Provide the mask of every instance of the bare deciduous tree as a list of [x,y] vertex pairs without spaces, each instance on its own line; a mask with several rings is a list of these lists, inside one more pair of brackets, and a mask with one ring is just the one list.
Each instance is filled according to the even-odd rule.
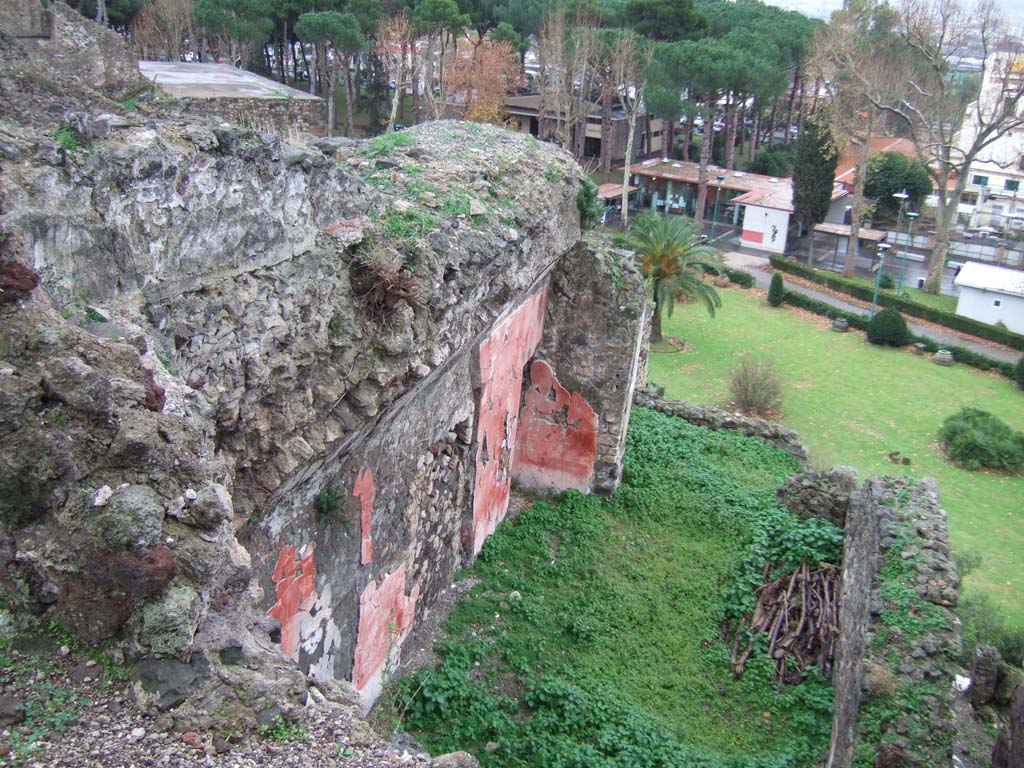
[[376,40],[376,51],[384,63],[390,80],[394,81],[394,89],[387,128],[388,132],[393,131],[399,107],[406,89],[414,86],[418,78],[417,57],[411,56],[411,62],[407,61],[406,51],[414,42],[411,25],[407,13],[403,10],[389,16],[382,17]]
[[143,6],[130,25],[131,36],[141,59],[156,58],[161,52],[168,61],[179,61],[182,51],[184,42],[187,38],[192,45],[191,34],[193,25],[194,0],[152,0]]
[[[925,290],[939,294],[951,230],[956,220],[958,203],[968,180],[971,164],[984,157],[986,150],[1024,125],[1020,102],[1024,93],[1024,51],[1007,34],[993,0],[983,0],[969,10],[957,0],[902,0],[896,32],[901,45],[878,57],[890,74],[888,83],[879,83],[853,68],[846,75],[859,81],[866,96],[877,110],[897,120],[913,141],[919,160],[927,166],[936,192],[936,244],[930,258]],[[981,90],[964,87],[964,81],[954,75],[960,60],[982,55]]]
[[638,114],[642,107],[648,69],[653,55],[653,46],[643,38],[632,32],[624,32],[617,37],[611,56],[611,66],[612,76],[617,88],[617,97],[627,115],[628,128],[622,184],[621,209],[621,225],[624,229],[628,224],[628,189]]
[[522,81],[519,57],[508,42],[497,42],[485,40],[468,51],[453,52],[445,68],[446,91],[460,99],[464,117],[468,120],[479,122],[500,122],[505,97],[517,89]]
[[584,145],[586,118],[591,107],[590,96],[595,91],[596,79],[594,60],[598,46],[598,31],[596,23],[586,13],[581,4],[570,24],[564,5],[558,5],[549,12],[542,23],[538,36],[538,45],[541,73],[541,96],[539,114],[541,138],[554,137],[558,144],[578,158],[582,156]]

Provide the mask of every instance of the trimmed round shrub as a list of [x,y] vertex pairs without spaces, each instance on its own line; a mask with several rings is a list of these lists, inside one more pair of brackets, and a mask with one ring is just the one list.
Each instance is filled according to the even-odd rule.
[[986,411],[965,407],[958,413],[947,418],[939,431],[939,438],[943,443],[950,458],[959,465],[971,471],[983,468],[1016,471],[1024,464],[1024,433],[1012,429],[1004,422]]
[[755,278],[751,273],[744,270],[725,267],[724,272],[729,278],[731,282],[743,288],[749,288],[755,286]]
[[781,409],[783,396],[783,385],[780,375],[772,362],[745,358],[733,369],[730,385],[733,406],[742,412],[754,415],[766,416],[778,413]]
[[880,288],[885,290],[894,289],[896,286],[896,282],[890,274],[883,272],[879,279]]
[[891,309],[884,309],[876,314],[869,322],[867,328],[867,340],[873,344],[897,347],[906,346],[911,340],[911,336],[905,320],[898,311]]
[[1022,356],[1014,368],[1014,378],[1019,388],[1024,389],[1024,356]]
[[776,307],[781,305],[785,296],[785,289],[781,273],[777,272],[773,274],[770,285],[767,298],[769,305]]

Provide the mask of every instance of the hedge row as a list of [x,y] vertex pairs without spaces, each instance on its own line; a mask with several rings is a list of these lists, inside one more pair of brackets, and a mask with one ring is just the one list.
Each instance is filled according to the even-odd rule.
[[[962,346],[950,346],[940,345],[930,338],[923,336],[916,336],[911,339],[912,343],[922,343],[927,351],[934,353],[940,349],[947,349],[952,352],[955,361],[982,370],[992,370],[1012,380],[1015,376],[1013,364],[993,359]],[[847,312],[794,291],[785,291],[784,303],[833,319],[841,317],[846,319],[850,327],[866,331],[869,320],[867,315]]]
[[723,271],[731,282],[743,288],[749,288],[755,286],[755,278],[751,273],[744,270],[727,267],[723,267]]
[[[953,313],[946,312],[907,298],[881,292],[878,297],[878,304],[946,327],[1003,344],[1018,350],[1024,350],[1024,335],[1019,334]],[[772,255],[770,260],[773,267],[867,302],[873,301],[874,289],[837,274],[818,270]]]

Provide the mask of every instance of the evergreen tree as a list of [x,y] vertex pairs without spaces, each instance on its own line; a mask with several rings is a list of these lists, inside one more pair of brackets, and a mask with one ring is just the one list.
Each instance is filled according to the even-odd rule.
[[869,160],[864,191],[867,196],[874,198],[877,211],[882,212],[895,219],[898,213],[899,201],[892,194],[905,190],[910,196],[907,202],[911,208],[919,208],[922,201],[933,189],[926,165],[899,152],[884,152],[873,156]]
[[[813,241],[813,225],[824,220],[830,206],[838,157],[838,153],[828,127],[808,119],[798,139],[793,170],[793,194],[794,220],[799,223],[802,233],[811,232]],[[813,258],[809,248],[808,261]]]
[[767,300],[770,306],[777,307],[782,304],[785,294],[784,282],[781,273],[775,272],[772,277],[768,293]]

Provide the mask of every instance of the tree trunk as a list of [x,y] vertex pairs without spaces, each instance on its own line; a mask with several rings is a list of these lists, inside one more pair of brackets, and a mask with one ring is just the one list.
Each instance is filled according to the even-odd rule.
[[667,120],[663,120],[662,139],[662,158],[670,158],[672,150],[673,127],[671,121]]
[[[753,163],[756,158],[757,150],[759,145],[759,141],[761,121],[761,115],[758,109],[754,114],[751,138],[749,144],[748,163]],[[755,107],[759,105],[755,101]]]
[[396,121],[396,117],[398,113],[399,105],[404,102],[404,92],[405,58],[405,45],[403,42],[401,55],[398,60],[397,67],[395,71],[395,85],[394,94],[392,98],[388,123],[387,128],[387,132],[393,132]]
[[793,78],[790,87],[790,94],[787,111],[786,123],[784,131],[784,145],[790,144],[790,128],[793,124],[793,115],[794,105],[797,93],[797,87],[800,77],[800,69],[799,64],[794,68]]
[[859,253],[859,234],[861,213],[864,197],[864,188],[868,164],[874,115],[874,110],[869,108],[868,113],[865,137],[860,149],[854,188],[854,203],[851,221],[851,231],[844,263],[843,275],[848,278],[853,276],[857,257]]
[[286,65],[285,64],[286,59],[285,54],[285,43],[287,27],[287,22],[285,21],[283,30],[284,36],[279,40],[275,46],[275,51],[278,63],[279,78],[281,83],[287,85]]
[[[948,181],[932,178],[937,190],[936,215],[936,242],[928,262],[928,273],[923,288],[925,292],[937,295],[941,294],[942,277],[949,246],[950,230],[957,214],[957,204],[962,194],[967,178],[967,174],[960,174],[952,194],[943,187]],[[940,167],[948,167],[941,164]]]
[[766,134],[768,139],[767,144],[774,144],[774,139],[777,116],[778,104],[777,100],[773,106],[769,116],[769,122]]
[[396,97],[398,100],[398,117],[404,125],[407,121],[406,116],[406,105],[404,97],[404,89],[400,85],[404,80],[404,76],[407,71],[411,74],[414,71],[411,62],[407,65],[408,46],[406,41],[402,40],[400,51],[400,58],[398,67],[399,77],[396,78]]
[[713,138],[713,112],[706,109],[704,117],[705,126],[700,155],[697,198],[695,206],[694,217],[697,222],[703,223],[708,189],[708,168],[712,154]]
[[730,93],[726,106],[725,121],[725,167],[730,170],[734,168],[735,164],[735,151],[737,111],[735,95]]
[[434,111],[434,97],[433,93],[434,71],[434,49],[435,43],[434,36],[432,33],[428,35],[428,41],[425,55],[426,59],[424,69],[424,96],[427,107],[431,114],[431,119],[433,119]]
[[684,134],[684,139],[682,156],[683,162],[691,162],[690,153],[690,145],[692,144],[693,126],[693,121],[691,117],[687,122],[686,128]]
[[807,262],[808,266],[813,267],[814,265],[814,228],[815,224],[812,220],[808,234],[808,251]]
[[100,24],[104,25],[108,25],[108,20],[106,4],[106,0],[97,0],[96,5],[96,16],[95,21]]
[[737,153],[739,157],[743,156],[747,141],[747,133],[745,129],[747,116],[747,110],[746,99],[744,99],[742,105],[738,110],[736,122],[737,132],[738,130]]
[[605,87],[601,102],[601,124],[600,128],[601,140],[601,149],[600,158],[603,183],[608,183],[611,175],[612,153],[612,145],[613,141],[612,130],[613,95],[610,88]]
[[803,78],[800,80],[799,93],[798,124],[797,126],[798,132],[802,133],[806,117],[806,97],[805,88],[806,84]]
[[327,136],[332,138],[335,120],[335,89],[332,83],[329,82],[327,98]]
[[353,98],[351,76],[351,70],[348,65],[349,58],[347,55],[343,57],[344,68],[342,72],[342,78],[344,91],[346,115],[345,116],[345,137],[352,137],[354,133],[353,108]]
[[637,113],[639,109],[639,92],[637,94],[629,112],[629,122],[623,174],[621,204],[621,214],[620,223],[622,230],[628,226],[628,189],[630,177],[630,168],[632,160],[633,147],[637,121]]
[[[310,79],[309,86],[309,94],[316,95],[316,69],[319,65],[317,59],[317,46],[313,45],[311,51],[311,55],[310,59],[307,63],[307,70]],[[305,60],[305,52],[303,47],[303,56]],[[332,134],[328,133],[329,137]]]
[[650,343],[662,342],[661,306],[658,301],[658,286],[654,285],[654,305],[651,323],[651,332]]

